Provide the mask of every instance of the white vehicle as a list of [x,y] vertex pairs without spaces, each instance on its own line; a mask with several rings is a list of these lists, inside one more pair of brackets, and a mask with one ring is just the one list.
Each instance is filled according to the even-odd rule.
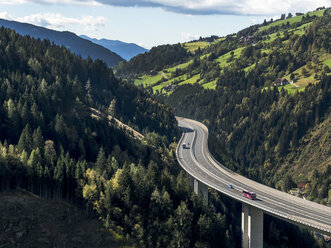
[[191,144],[187,143],[188,144],[184,143],[183,144],[183,149],[189,149],[190,148],[189,145]]

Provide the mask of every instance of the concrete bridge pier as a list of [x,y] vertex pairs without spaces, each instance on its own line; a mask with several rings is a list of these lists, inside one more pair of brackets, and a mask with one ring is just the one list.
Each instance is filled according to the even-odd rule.
[[252,206],[250,206],[244,203],[242,203],[242,223],[241,227],[242,231],[242,247],[245,248],[263,248],[263,211],[259,210],[259,209]]
[[190,178],[191,184],[196,195],[197,194],[202,194],[204,201],[205,204],[208,205],[208,186],[204,184],[193,177],[191,175]]

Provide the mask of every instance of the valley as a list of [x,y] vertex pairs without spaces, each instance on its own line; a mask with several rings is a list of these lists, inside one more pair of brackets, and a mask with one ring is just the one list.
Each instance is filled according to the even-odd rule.
[[[180,43],[157,45],[146,51],[135,46],[135,53],[126,54],[127,61],[107,48],[112,40],[102,39],[82,38],[71,32],[60,32],[27,24],[23,31],[13,27],[0,27],[0,226],[0,247],[238,247],[242,247],[242,204],[242,182],[226,181],[213,166],[213,173],[199,168],[215,181],[203,189],[204,194],[198,193],[192,178],[177,161],[186,155],[190,165],[199,162],[204,163],[203,156],[213,157],[234,174],[244,176],[258,194],[261,202],[255,203],[262,208],[272,208],[277,212],[267,211],[263,218],[262,239],[258,247],[329,247],[328,240],[329,220],[323,220],[323,235],[313,230],[277,219],[285,210],[260,189],[256,185],[282,196],[292,194],[310,201],[307,208],[299,205],[292,207],[290,215],[300,215],[294,222],[304,221],[311,206],[325,210],[331,203],[330,123],[331,103],[331,52],[330,47],[331,9],[327,7],[294,16],[282,14],[280,18],[252,25],[230,35],[202,37]],[[199,129],[178,121],[178,116],[198,120],[209,132],[208,141],[198,137],[210,151],[207,156],[193,145],[193,137]],[[183,138],[188,145],[178,153]],[[219,193],[219,188],[238,195]],[[312,211],[311,222],[318,215]],[[30,35],[37,30],[44,34]],[[247,204],[253,200],[243,199]],[[305,200],[294,198],[301,203]]]

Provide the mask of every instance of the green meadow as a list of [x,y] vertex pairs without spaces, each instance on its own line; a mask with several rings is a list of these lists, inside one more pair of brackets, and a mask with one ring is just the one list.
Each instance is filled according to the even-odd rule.
[[234,53],[233,57],[234,59],[238,58],[241,54],[242,50],[246,47],[241,47],[239,48],[238,48],[223,55],[217,58],[216,61],[217,62],[219,63],[220,67],[226,66],[227,65],[231,63],[226,61],[231,57],[231,55],[232,51]]
[[148,75],[144,75],[136,79],[135,79],[134,83],[136,86],[143,85],[143,87],[147,87],[154,84],[158,81],[162,79],[163,77],[162,73],[159,72],[157,75],[153,76]]
[[279,26],[284,24],[285,25],[288,21],[290,25],[294,23],[299,22],[301,21],[303,16],[305,16],[306,18],[307,15],[312,16],[323,16],[325,10],[319,10],[321,11],[317,11],[311,12],[301,16],[295,16],[291,18],[282,20],[276,21],[266,26],[260,27],[259,30],[260,31],[266,30],[270,28],[275,26]]
[[214,81],[209,82],[202,85],[205,89],[208,89],[215,90],[217,85],[216,81],[218,80],[214,80]]
[[185,48],[190,52],[194,54],[196,51],[197,50],[200,48],[201,50],[207,47],[208,45],[209,47],[209,43],[207,42],[201,41],[203,42],[192,42],[186,43],[184,44],[184,48]]

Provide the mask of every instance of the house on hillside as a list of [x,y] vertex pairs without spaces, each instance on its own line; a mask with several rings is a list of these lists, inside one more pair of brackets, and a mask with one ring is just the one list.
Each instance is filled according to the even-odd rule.
[[167,85],[161,88],[161,92],[166,92],[173,91],[179,86],[176,84],[171,84]]
[[246,45],[251,45],[254,41],[254,36],[250,36],[250,35],[246,37],[241,36],[243,37],[240,38],[240,42]]
[[276,79],[276,80],[274,84],[274,86],[278,87],[279,86],[284,86],[290,83],[289,82],[286,78],[280,78]]
[[148,73],[148,75],[153,76],[157,75],[158,73],[158,72],[154,70],[150,70]]
[[305,14],[303,13],[297,12],[296,15],[297,16],[301,16]]

